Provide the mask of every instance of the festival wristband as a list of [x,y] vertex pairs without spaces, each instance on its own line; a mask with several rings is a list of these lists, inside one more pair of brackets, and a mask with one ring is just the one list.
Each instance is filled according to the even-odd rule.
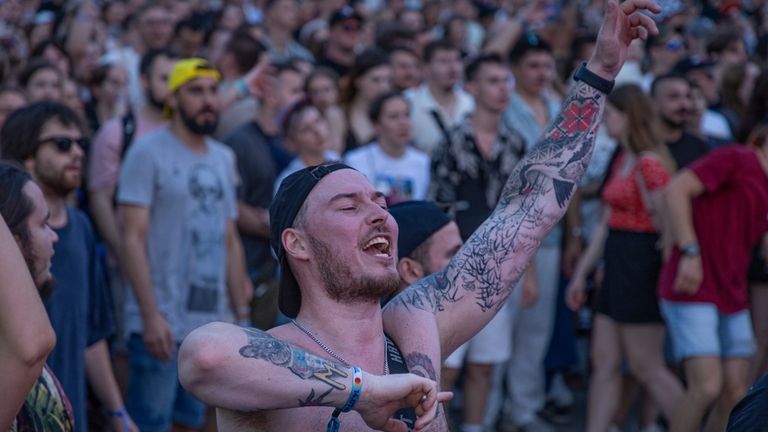
[[351,411],[359,399],[362,391],[362,382],[363,374],[361,369],[357,367],[353,367],[353,380],[350,394],[345,404],[340,408],[336,408],[333,412],[327,426],[326,432],[338,432],[341,424],[339,416],[342,413]]
[[125,407],[121,407],[121,408],[115,411],[105,410],[106,415],[111,418],[121,418],[122,425],[125,431],[130,431],[130,425],[128,419],[128,414]]

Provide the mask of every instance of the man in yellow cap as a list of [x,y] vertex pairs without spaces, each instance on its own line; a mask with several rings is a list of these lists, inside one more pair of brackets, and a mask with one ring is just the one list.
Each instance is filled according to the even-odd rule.
[[176,354],[179,343],[194,328],[211,321],[241,319],[248,316],[242,248],[235,227],[236,217],[234,156],[228,148],[208,137],[216,128],[219,114],[217,91],[220,73],[204,59],[192,58],[177,61],[168,79],[169,95],[165,109],[170,124],[144,136],[129,148],[121,170],[117,200],[124,220],[122,268],[133,288],[126,301],[126,329],[131,360],[127,407],[141,431],[167,431],[174,423],[179,430],[198,429],[203,424],[205,408],[178,384]]

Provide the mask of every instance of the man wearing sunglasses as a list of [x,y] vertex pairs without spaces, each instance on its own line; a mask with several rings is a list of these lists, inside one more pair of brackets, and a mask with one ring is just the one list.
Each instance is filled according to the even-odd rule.
[[329,36],[327,42],[318,59],[318,65],[332,69],[341,77],[345,76],[354,64],[355,56],[355,51],[360,41],[362,33],[362,26],[365,19],[352,7],[347,5],[335,11],[331,16],[328,23]]
[[9,116],[0,133],[2,157],[22,164],[40,187],[50,211],[49,224],[60,240],[54,246],[55,254],[51,261],[51,271],[56,281],[56,288],[45,303],[50,319],[57,336],[57,344],[48,359],[48,364],[59,379],[72,404],[76,431],[86,431],[88,424],[86,413],[86,382],[90,385],[98,399],[109,414],[111,427],[119,431],[133,431],[137,430],[124,408],[122,397],[113,373],[107,341],[112,332],[112,319],[108,293],[96,249],[96,235],[90,223],[84,214],[68,204],[72,194],[81,184],[84,151],[87,141],[83,136],[80,119],[74,111],[58,102],[38,102],[18,110]]

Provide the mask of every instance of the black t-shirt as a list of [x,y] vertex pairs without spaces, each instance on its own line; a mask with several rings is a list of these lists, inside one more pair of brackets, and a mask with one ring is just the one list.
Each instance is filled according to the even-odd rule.
[[709,147],[706,142],[695,136],[684,132],[681,137],[681,138],[676,141],[667,143],[670,152],[676,163],[678,169],[684,168],[692,162],[704,155],[709,151]]
[[[273,186],[281,168],[275,157],[275,152],[283,147],[281,139],[277,136],[269,135],[264,132],[256,122],[251,121],[238,128],[224,139],[224,143],[232,149],[236,157],[238,172],[240,179],[237,196],[239,200],[249,206],[268,209],[271,204],[273,195]],[[245,234],[241,234],[248,271],[252,278],[258,276],[260,269],[273,262],[268,238]]]

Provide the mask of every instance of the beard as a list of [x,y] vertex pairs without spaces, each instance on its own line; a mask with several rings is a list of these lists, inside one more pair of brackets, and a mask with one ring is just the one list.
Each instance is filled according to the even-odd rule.
[[[43,302],[47,301],[52,294],[55,286],[56,285],[55,280],[51,274],[43,276],[43,273],[46,272],[46,263],[41,262],[37,256],[33,251],[30,242],[26,236],[22,235],[20,237],[22,254],[34,283]],[[41,280],[44,276],[46,279]]]
[[183,107],[179,107],[179,113],[182,121],[189,131],[198,135],[210,135],[214,133],[218,124],[218,116],[213,108],[207,107],[202,108],[197,114],[210,113],[216,114],[215,119],[210,121],[203,121],[199,122],[196,120],[194,115],[190,115]]
[[82,181],[82,173],[75,178],[69,177],[63,169],[58,171],[52,167],[44,167],[35,170],[35,175],[39,180],[39,182],[44,191],[51,192],[57,196],[67,196],[81,185]]
[[660,116],[663,122],[669,127],[673,129],[684,129],[686,125],[688,117],[691,113],[687,110],[680,110],[676,113],[683,119],[679,121],[668,116],[664,115]]
[[309,243],[314,255],[318,258],[319,269],[326,292],[331,299],[343,304],[362,303],[378,303],[381,299],[394,293],[400,286],[400,278],[398,273],[393,271],[391,275],[377,278],[359,274],[355,275],[346,263],[331,251],[327,245],[313,237],[309,237]]
[[161,99],[156,96],[152,90],[151,86],[149,86],[145,95],[146,102],[151,106],[156,109],[160,111],[164,109],[166,104],[164,99]]

